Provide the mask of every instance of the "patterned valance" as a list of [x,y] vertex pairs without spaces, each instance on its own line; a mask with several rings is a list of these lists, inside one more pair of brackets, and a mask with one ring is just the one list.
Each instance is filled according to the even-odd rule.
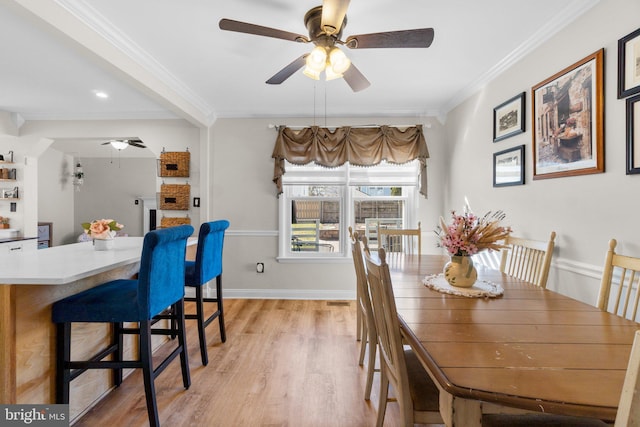
[[303,165],[313,162],[326,167],[338,167],[347,162],[353,165],[366,166],[376,165],[384,160],[390,163],[401,164],[417,159],[420,163],[420,193],[426,197],[427,191],[426,159],[429,155],[421,124],[402,130],[396,127],[383,126],[377,127],[338,127],[334,131],[316,126],[295,130],[288,127],[279,127],[278,134],[272,156],[275,161],[273,182],[277,185],[278,195],[282,193],[282,177],[285,173],[284,160],[294,164]]

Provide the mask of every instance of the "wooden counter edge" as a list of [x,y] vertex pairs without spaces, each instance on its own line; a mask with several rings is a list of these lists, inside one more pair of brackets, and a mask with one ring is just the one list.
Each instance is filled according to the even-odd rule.
[[16,329],[15,320],[15,289],[13,285],[0,285],[0,389],[0,403],[7,404],[12,404],[16,403],[16,366],[15,335]]

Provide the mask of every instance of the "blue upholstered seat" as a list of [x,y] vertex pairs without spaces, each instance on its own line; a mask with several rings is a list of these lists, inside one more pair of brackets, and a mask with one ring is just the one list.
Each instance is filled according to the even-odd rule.
[[[56,403],[69,403],[69,383],[86,369],[113,369],[116,387],[122,382],[122,368],[142,368],[150,425],[158,427],[159,421],[155,395],[154,379],[172,359],[180,355],[184,388],[189,388],[190,380],[184,329],[184,289],[186,242],[194,230],[189,224],[150,232],[145,235],[137,280],[117,279],[57,301],[52,308],[52,320],[57,324]],[[114,324],[114,337],[111,345],[87,361],[70,361],[71,322],[104,322]],[[178,336],[178,345],[154,373],[152,360],[151,337],[152,333]],[[140,334],[140,360],[123,361],[122,335],[130,333]],[[153,317],[172,305],[172,329],[151,329]],[[139,322],[139,328],[127,329],[122,326],[124,322]],[[105,357],[114,354],[114,360],[104,361]]]
[[[218,317],[221,339],[222,343],[226,341],[226,334],[225,330],[222,293],[222,270],[223,248],[225,231],[229,226],[229,220],[219,220],[203,223],[200,227],[195,261],[185,261],[185,286],[195,287],[195,297],[186,297],[185,301],[194,301],[196,305],[196,314],[186,314],[185,319],[196,319],[198,323],[201,357],[203,365],[208,364],[207,344],[205,329],[214,319]],[[216,298],[203,297],[203,286],[216,278]],[[217,310],[204,320],[204,302],[217,302]]]

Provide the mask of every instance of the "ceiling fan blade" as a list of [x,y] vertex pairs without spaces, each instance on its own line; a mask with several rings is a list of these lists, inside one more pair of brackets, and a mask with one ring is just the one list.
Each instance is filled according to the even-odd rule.
[[377,48],[426,48],[430,46],[434,37],[434,32],[433,28],[418,29],[395,31],[357,35],[353,35],[348,37],[345,43],[350,49]]
[[145,148],[147,147],[143,144],[133,141],[129,141],[129,145],[139,148]]
[[280,84],[283,82],[305,65],[308,54],[304,54],[289,64],[279,71],[266,82],[268,84]]
[[223,30],[238,32],[263,36],[293,41],[308,43],[310,40],[306,37],[302,35],[268,27],[227,19],[221,19],[219,22],[219,28]]
[[350,1],[351,0],[324,0],[322,7],[321,28],[328,34],[330,35],[339,33],[343,24]]
[[365,76],[357,69],[352,62],[350,66],[343,74],[343,78],[355,93],[365,89],[369,87],[371,83],[367,80]]

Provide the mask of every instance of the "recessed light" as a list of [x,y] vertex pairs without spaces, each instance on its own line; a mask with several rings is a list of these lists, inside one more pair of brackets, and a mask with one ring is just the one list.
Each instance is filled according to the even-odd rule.
[[95,96],[102,99],[107,99],[109,96],[106,92],[97,90],[95,91],[94,92]]

